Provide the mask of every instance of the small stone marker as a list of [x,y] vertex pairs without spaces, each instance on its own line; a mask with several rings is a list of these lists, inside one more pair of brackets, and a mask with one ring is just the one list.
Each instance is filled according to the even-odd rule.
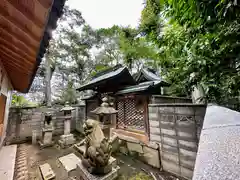
[[37,142],[37,131],[36,130],[32,130],[32,144],[36,144]]
[[46,163],[44,164],[39,166],[42,176],[44,180],[49,180],[55,178],[55,174],[52,169],[48,163]]
[[65,156],[59,158],[59,160],[62,164],[66,170],[68,172],[69,172],[76,169],[77,168],[77,164],[80,163],[81,163],[81,161],[79,157],[77,157],[74,153],[70,153],[72,154],[69,154]]

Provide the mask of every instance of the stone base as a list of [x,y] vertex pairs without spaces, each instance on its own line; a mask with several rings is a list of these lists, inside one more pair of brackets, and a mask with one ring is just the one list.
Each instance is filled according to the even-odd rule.
[[[85,145],[80,145],[80,146],[77,144],[76,144],[72,147],[74,147],[74,149],[82,155],[84,154],[86,149]],[[109,160],[109,163],[113,168],[117,167],[117,160],[113,157],[111,156]]]
[[65,148],[74,144],[75,143],[75,139],[73,135],[74,134],[70,134],[66,135],[62,135],[60,136],[60,140],[58,141],[61,148]]
[[40,146],[40,148],[44,148],[53,146],[54,144],[53,140],[51,143],[43,143],[42,141],[38,141],[38,143]]
[[118,172],[120,168],[119,166],[118,166],[114,168],[112,168],[112,171],[107,174],[102,176],[90,174],[86,168],[84,167],[82,163],[78,163],[80,164],[77,164],[77,170],[80,171],[81,177],[82,180],[113,180],[117,178],[118,176]]

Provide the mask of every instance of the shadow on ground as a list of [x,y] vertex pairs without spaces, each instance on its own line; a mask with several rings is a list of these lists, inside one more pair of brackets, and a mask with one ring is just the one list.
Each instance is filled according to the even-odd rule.
[[[38,145],[33,145],[29,143],[21,144],[25,150],[27,155],[28,167],[29,180],[43,180],[38,166],[48,162],[56,175],[56,180],[80,180],[80,173],[76,170],[72,171],[68,174],[67,172],[59,161],[58,158],[70,153],[74,153],[80,157],[80,154],[71,147],[65,149],[61,149],[57,144],[52,147],[45,148],[41,150]],[[128,156],[121,154],[117,154],[113,156],[117,159],[118,164],[120,168],[119,176],[117,180],[153,180],[150,173],[154,174],[159,180],[158,174],[166,180],[173,180],[177,179],[167,173],[161,172],[157,169],[151,167],[134,158],[135,157]]]

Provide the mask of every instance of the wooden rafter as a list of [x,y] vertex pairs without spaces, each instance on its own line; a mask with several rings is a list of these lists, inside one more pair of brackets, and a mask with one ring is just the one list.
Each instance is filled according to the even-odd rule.
[[[16,72],[21,74],[24,75],[28,76],[31,75],[31,72],[27,73],[28,72],[21,70],[23,69],[18,68],[13,64],[6,62],[3,61],[3,64],[5,68],[11,70],[10,72],[13,71],[11,72]],[[8,73],[9,75],[9,72]]]
[[9,21],[6,17],[1,14],[0,15],[0,23],[1,21],[0,27],[1,27],[18,38],[19,39],[26,43],[27,43],[31,46],[35,48],[33,49],[37,49],[40,43],[40,41],[37,41],[33,39],[30,35],[25,32],[20,28],[16,26],[13,22]]
[[14,26],[20,28],[21,30],[27,34],[33,39],[37,41],[38,41],[41,39],[42,29],[38,27],[31,21],[26,17],[21,12],[14,8],[10,3],[5,0],[1,0],[0,7],[1,10],[0,13],[3,17],[7,17],[8,21],[10,21],[13,27]]
[[20,55],[8,49],[7,47],[3,46],[2,46],[0,51],[3,51],[10,55],[15,59],[20,60],[22,64],[26,66],[33,65],[34,63],[27,59],[28,58],[23,57]]
[[23,51],[24,51],[30,55],[32,56],[36,56],[36,52],[34,51],[34,47],[32,47],[28,44],[30,43],[25,43],[25,42],[19,39],[15,36],[14,36],[4,29],[0,27],[0,40],[4,38],[6,40],[10,43],[13,43],[15,46],[20,47],[21,47]]
[[14,7],[20,11],[33,22],[41,28],[43,28],[45,25],[45,20],[48,14],[48,9],[47,9],[41,5],[38,1],[32,0],[27,0],[27,4],[26,2],[25,4],[26,0],[25,1],[19,0],[21,1],[13,0],[8,0]]
[[30,66],[26,66],[28,65],[24,64],[24,61],[21,60],[23,60],[22,58],[17,60],[16,56],[15,58],[11,55],[6,53],[4,50],[0,49],[0,54],[1,52],[0,58],[1,56],[3,60],[2,61],[8,62],[15,65],[16,67],[21,69],[25,71],[31,71],[31,70]]
[[47,9],[49,9],[50,8],[52,4],[52,0],[37,0],[41,5]]
[[12,43],[7,42],[9,41],[5,41],[5,40],[0,38],[0,47],[4,47],[8,49],[10,50],[8,51],[13,51],[13,52],[18,54],[22,57],[23,57],[30,62],[27,62],[31,64],[34,63],[34,56],[31,56],[27,53],[22,50],[18,47],[14,46],[14,44]]
[[32,82],[45,51],[49,44],[50,32],[48,30],[56,27],[56,23],[62,12],[65,0],[0,0],[0,60],[5,69],[12,84],[14,89],[23,92],[27,92],[31,86]]

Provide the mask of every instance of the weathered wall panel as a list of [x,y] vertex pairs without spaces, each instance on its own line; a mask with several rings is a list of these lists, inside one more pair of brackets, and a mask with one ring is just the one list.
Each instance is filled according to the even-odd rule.
[[[7,129],[7,141],[10,142],[25,140],[32,137],[32,131],[35,130],[38,139],[40,137],[43,125],[44,119],[44,113],[47,112],[51,112],[52,116],[52,119],[54,127],[54,135],[60,135],[64,133],[64,120],[65,118],[63,112],[60,112],[61,106],[57,107],[51,108],[44,107],[38,108],[10,108],[9,119],[9,121]],[[74,106],[75,109],[72,112],[71,130],[77,130],[81,132],[82,132],[82,126],[85,120],[85,106]]]
[[188,103],[188,99],[177,99],[185,103],[178,104],[177,105],[175,99],[167,98],[164,99],[159,97],[157,99],[155,96],[154,102],[160,102],[163,104],[149,104],[149,113],[150,135],[150,140],[159,143],[160,147],[160,154],[161,162],[163,170],[170,172],[184,178],[188,179],[192,178],[198,144],[199,136],[201,131],[206,108],[205,105],[196,105]]

